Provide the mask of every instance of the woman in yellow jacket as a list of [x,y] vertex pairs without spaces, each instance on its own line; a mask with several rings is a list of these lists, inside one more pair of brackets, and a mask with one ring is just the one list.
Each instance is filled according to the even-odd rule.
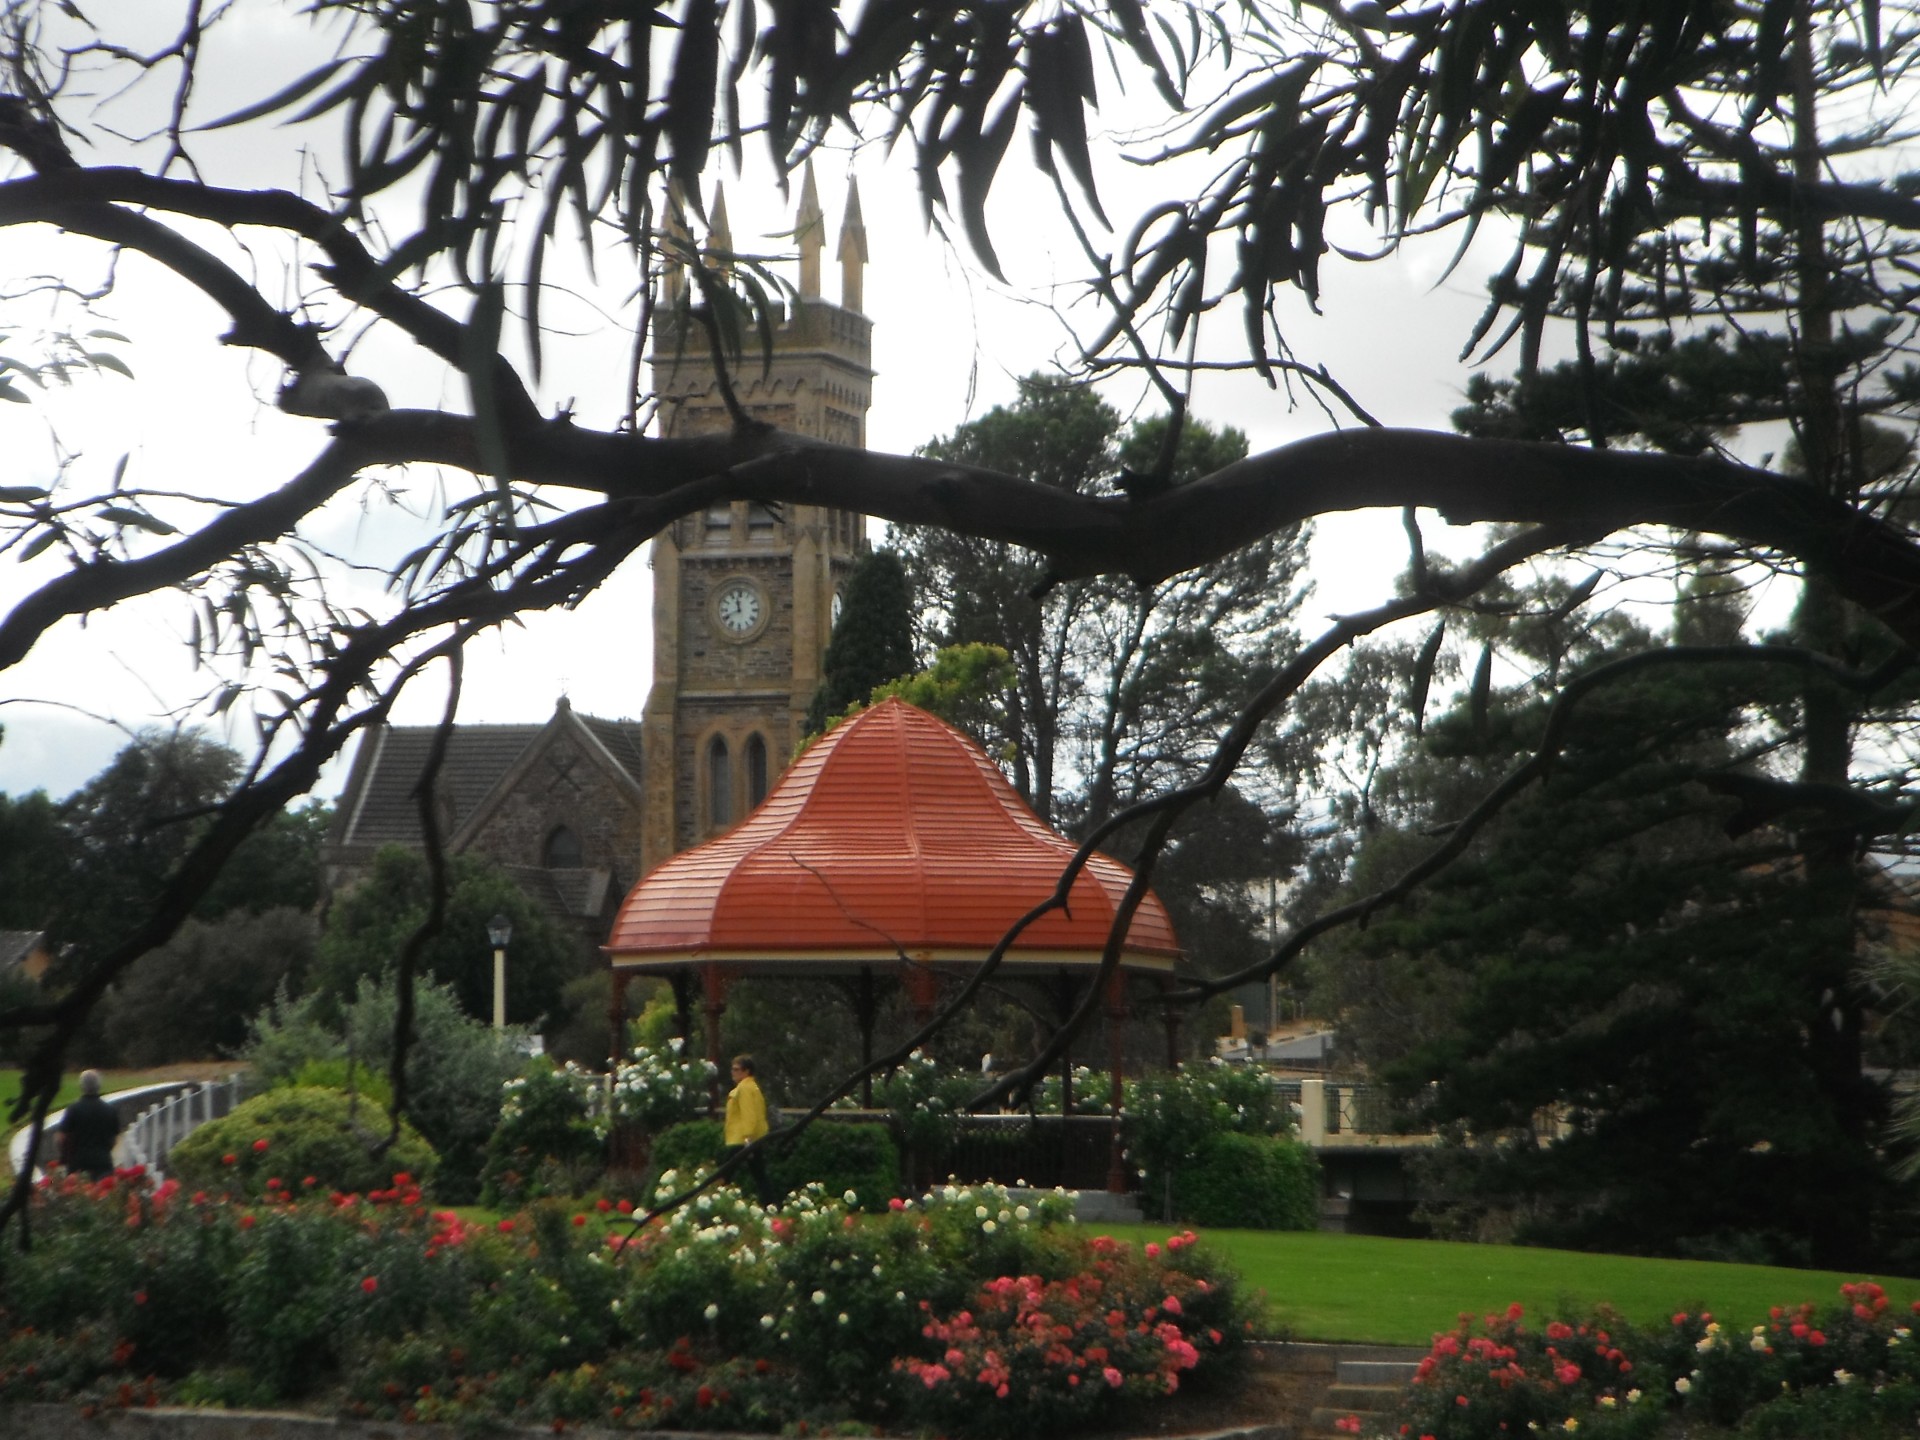
[[[731,1064],[732,1088],[729,1093],[726,1106],[723,1140],[729,1158],[745,1146],[765,1136],[769,1130],[765,1100],[755,1077],[755,1064],[750,1054],[735,1056]],[[763,1154],[758,1149],[748,1156],[747,1166],[760,1202],[771,1203],[772,1187],[766,1171]]]

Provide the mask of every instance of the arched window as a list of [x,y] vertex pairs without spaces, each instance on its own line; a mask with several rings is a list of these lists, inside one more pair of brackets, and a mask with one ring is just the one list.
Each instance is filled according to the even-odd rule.
[[710,827],[716,829],[730,825],[732,818],[732,785],[730,756],[725,739],[716,735],[709,744],[707,758],[708,780],[708,815]]
[[583,852],[578,836],[566,824],[555,828],[547,838],[544,849],[543,866],[549,869],[578,869],[584,866]]
[[761,735],[756,732],[748,738],[745,748],[745,757],[748,809],[757,806],[766,796],[768,785],[767,745]]

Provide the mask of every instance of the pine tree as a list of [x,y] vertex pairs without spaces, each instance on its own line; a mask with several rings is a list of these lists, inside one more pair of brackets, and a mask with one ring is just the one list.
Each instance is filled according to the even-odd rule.
[[831,719],[853,705],[865,704],[876,688],[911,674],[916,669],[912,633],[912,595],[907,573],[898,555],[890,549],[875,549],[863,555],[848,577],[841,614],[823,659],[823,679],[810,703],[806,726],[808,735],[821,734]]

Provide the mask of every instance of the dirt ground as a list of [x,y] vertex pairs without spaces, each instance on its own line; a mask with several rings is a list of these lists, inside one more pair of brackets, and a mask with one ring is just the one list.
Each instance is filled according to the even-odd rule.
[[1154,1407],[1113,1426],[1087,1433],[1089,1440],[1138,1440],[1142,1437],[1198,1436],[1284,1425],[1293,1436],[1304,1432],[1310,1412],[1327,1387],[1328,1375],[1257,1365],[1249,1367],[1230,1388],[1179,1394],[1168,1404]]

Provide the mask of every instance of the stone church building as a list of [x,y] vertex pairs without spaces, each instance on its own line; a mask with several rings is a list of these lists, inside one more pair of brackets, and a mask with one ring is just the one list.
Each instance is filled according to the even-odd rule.
[[[653,674],[639,721],[577,714],[563,695],[545,723],[458,725],[450,740],[434,798],[449,853],[477,853],[493,860],[587,945],[598,946],[626,889],[662,859],[729,827],[761,801],[794,752],[851,566],[864,542],[864,516],[807,505],[774,510],[735,501],[678,519],[653,541]],[[784,429],[853,446],[863,446],[871,386],[871,321],[860,313],[866,241],[856,189],[850,191],[839,235],[840,303],[820,293],[826,225],[809,168],[796,219],[800,274],[797,297],[774,333],[770,367],[756,353],[733,379],[736,394],[752,416]],[[416,801],[434,727],[382,726],[362,738],[337,808],[326,851],[330,889],[350,887],[384,844],[422,844]],[[684,275],[671,275],[650,336],[652,375],[667,436],[723,430],[729,422],[701,333],[687,334]],[[716,253],[731,250],[723,197],[715,196],[708,244]]]

